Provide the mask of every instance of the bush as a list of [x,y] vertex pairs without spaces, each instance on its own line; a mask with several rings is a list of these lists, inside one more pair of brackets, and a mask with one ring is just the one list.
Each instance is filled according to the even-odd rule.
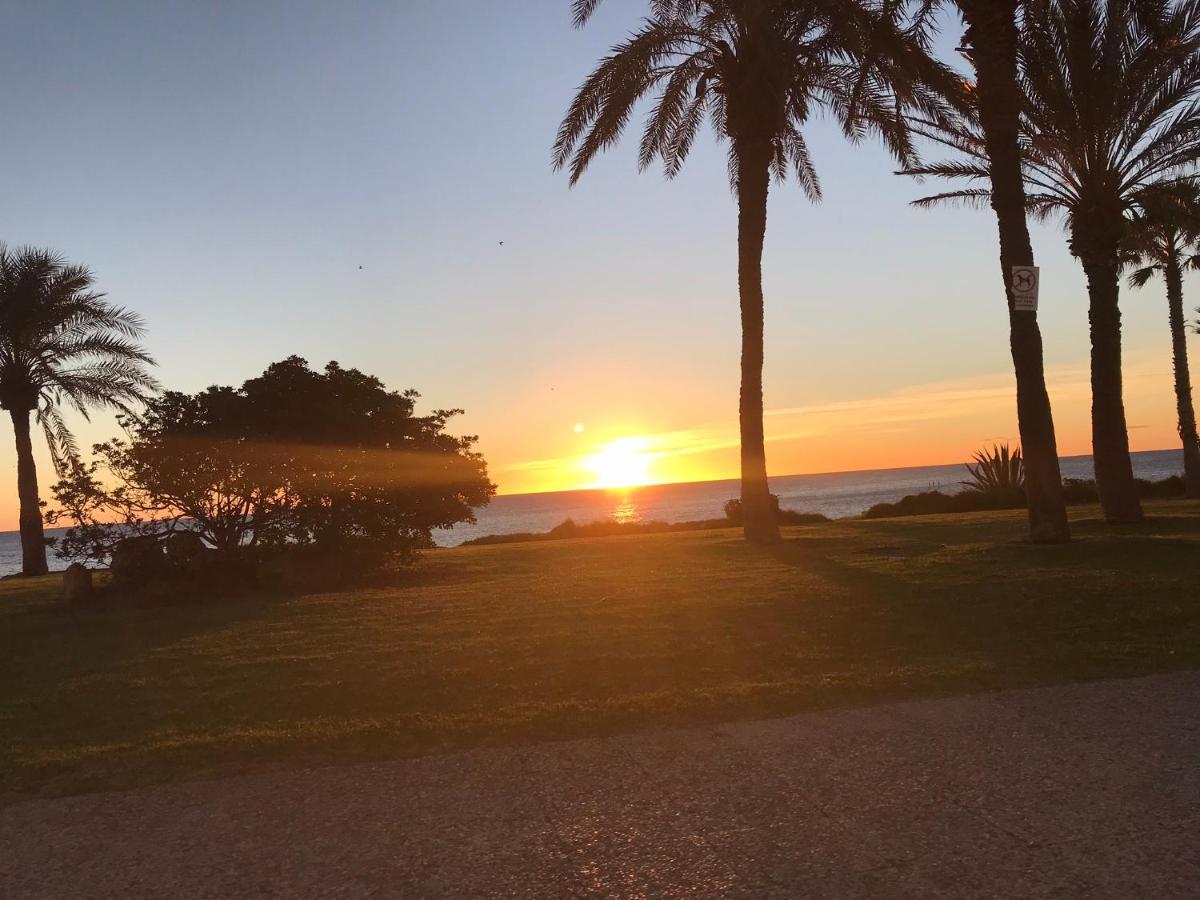
[[[974,489],[954,494],[946,494],[939,491],[932,491],[906,496],[894,503],[880,503],[871,507],[863,514],[863,518],[882,518],[1005,509],[1020,509],[1026,506],[1024,495],[1006,495],[1000,492],[989,494]],[[1163,499],[1180,498],[1186,496],[1184,479],[1178,475],[1155,481],[1136,479],[1140,497]],[[1064,501],[1069,505],[1082,505],[1100,502],[1095,480],[1067,478],[1063,480]]]
[[[724,513],[730,524],[740,526],[744,523],[743,506],[742,501],[738,498],[734,498],[727,501],[724,506]],[[771,493],[769,496],[777,521],[780,513],[780,508],[778,496]]]
[[[781,509],[779,498],[771,493],[770,499],[773,506],[777,523],[784,525],[792,525],[811,524],[830,521],[827,516],[819,513],[806,513]],[[724,506],[724,514],[730,525],[740,526],[743,522],[742,503],[740,499],[734,498],[727,501]]]
[[831,521],[829,517],[820,513],[802,512],[786,510],[780,510],[777,514],[777,520],[779,524],[788,525],[800,525],[825,523]]
[[1183,476],[1172,476],[1156,481],[1152,481],[1141,479],[1135,479],[1141,497],[1152,499],[1157,498],[1162,499],[1181,498],[1186,496],[1186,485]]
[[[58,546],[58,557],[103,563],[132,537],[155,549],[139,556],[147,573],[168,558],[162,542],[175,532],[174,559],[162,576],[193,583],[225,566],[242,571],[274,567],[300,573],[340,572],[355,576],[388,563],[411,563],[418,550],[432,546],[431,530],[474,520],[473,508],[486,504],[495,490],[473,437],[447,434],[447,424],[460,410],[435,410],[427,416],[415,415],[415,391],[391,392],[378,379],[331,362],[321,371],[311,370],[303,359],[292,356],[238,387],[213,387],[192,396],[171,391],[149,401],[143,413],[123,419],[128,438],[95,445],[92,463],[73,458],[66,473],[53,489],[58,508],[47,515],[48,523],[72,525]],[[161,577],[149,574],[136,580],[148,583]]]
[[882,518],[946,513],[955,511],[953,496],[937,491],[930,491],[912,495],[908,495],[893,503],[881,503],[873,505],[863,514],[864,518]]
[[1098,502],[1099,498],[1096,483],[1093,479],[1084,479],[1068,478],[1063,480],[1063,489],[1064,501],[1068,504],[1085,504]]
[[[1182,476],[1171,476],[1158,480],[1134,479],[1140,497],[1144,499],[1168,499],[1186,497],[1186,485]],[[1068,504],[1076,504],[1099,503],[1099,495],[1095,479],[1068,479],[1063,481],[1064,498]]]

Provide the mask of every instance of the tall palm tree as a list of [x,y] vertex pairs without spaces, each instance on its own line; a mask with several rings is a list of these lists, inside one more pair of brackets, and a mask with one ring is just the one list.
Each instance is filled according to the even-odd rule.
[[146,368],[154,362],[137,342],[144,330],[140,316],[106,302],[104,295],[93,290],[93,276],[87,268],[71,264],[51,251],[28,247],[11,250],[0,243],[0,407],[9,412],[16,438],[23,575],[38,575],[48,570],[31,433],[31,418],[43,428],[56,469],[76,450],[75,442],[60,412],[64,405],[86,417],[95,406],[123,409],[157,387]]
[[[969,99],[977,105],[983,149],[989,162],[990,202],[998,223],[1001,268],[1008,310],[1010,347],[1017,389],[1017,420],[1024,456],[1024,483],[1031,539],[1037,543],[1058,543],[1070,540],[1052,410],[1046,386],[1042,338],[1036,311],[1015,309],[1012,286],[1012,267],[1035,265],[1026,216],[1026,199],[1021,171],[1019,131],[1021,98],[1018,82],[1018,14],[1021,0],[949,0],[959,11],[966,25],[962,51],[975,69],[975,82],[969,86]],[[932,14],[944,3],[939,0],[923,0],[917,4],[916,21],[921,27],[932,21]]]
[[[929,58],[920,42],[900,26],[898,3],[837,0],[650,0],[650,16],[629,39],[617,45],[582,84],[559,129],[554,149],[554,167],[567,167],[574,185],[597,153],[618,141],[636,102],[662,86],[642,136],[639,160],[642,170],[660,158],[668,179],[679,171],[705,118],[710,118],[718,139],[729,141],[729,174],[738,203],[738,280],[742,333],[739,417],[744,534],[749,541],[766,543],[780,540],[769,493],[765,456],[762,379],[764,311],[761,270],[770,177],[782,180],[790,170],[811,200],[820,199],[819,181],[801,130],[815,111],[832,113],[852,141],[873,133],[900,161],[910,160],[912,145],[900,110],[910,106],[937,117],[939,102],[928,84],[951,81],[950,73]],[[586,24],[600,0],[575,0],[575,25]]]
[[1155,275],[1162,274],[1166,285],[1179,435],[1182,443],[1186,492],[1189,498],[1200,498],[1200,442],[1192,396],[1183,302],[1183,273],[1185,268],[1200,269],[1200,256],[1197,252],[1197,242],[1200,238],[1200,190],[1190,181],[1174,186],[1148,191],[1141,197],[1126,242],[1130,264],[1137,266],[1128,278],[1132,288],[1143,288]]
[[[1093,451],[1098,488],[1106,520],[1115,523],[1138,522],[1143,516],[1132,471],[1122,393],[1119,288],[1122,247],[1140,194],[1153,184],[1171,180],[1194,167],[1200,152],[1200,3],[1140,0],[1025,0],[1020,48],[1021,152],[1027,206],[1036,216],[1065,215],[1073,255],[1079,259],[1087,278],[1091,342]],[[978,103],[950,128],[927,126],[923,133],[957,151],[964,158],[910,169],[912,173],[973,182],[971,186],[917,202],[932,203],[955,200],[978,204],[990,200],[991,167]]]

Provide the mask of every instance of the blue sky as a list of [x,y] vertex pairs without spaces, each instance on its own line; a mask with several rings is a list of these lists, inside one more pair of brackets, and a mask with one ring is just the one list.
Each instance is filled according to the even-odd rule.
[[[355,2],[63,3],[4,3],[0,72],[5,88],[0,239],[51,246],[92,267],[110,298],[144,313],[163,382],[181,389],[239,382],[289,353],[361,367],[398,388],[416,387],[432,406],[466,406],[462,429],[477,432],[503,487],[505,467],[588,452],[590,442],[630,433],[723,432],[736,425],[737,335],[735,209],[725,178],[724,149],[705,136],[677,180],[635,171],[636,132],[595,164],[575,190],[549,164],[554,131],[574,89],[608,47],[636,25],[645,3],[608,0],[586,30],[570,28],[568,0]],[[964,210],[918,211],[905,205],[923,192],[876,146],[849,147],[831,122],[815,121],[808,130],[827,199],[813,207],[793,183],[773,188],[765,260],[768,410],[875,401],[925,386],[1011,377],[991,215]],[[1077,373],[1088,357],[1084,283],[1056,227],[1034,229],[1043,274],[1043,322],[1049,367]],[[1124,300],[1128,355],[1151,379],[1129,413],[1153,446],[1170,446],[1169,362],[1164,303],[1156,286]],[[969,420],[931,436],[924,459],[912,459],[925,427],[914,422],[904,438],[905,461],[951,462],[991,436],[1016,437],[1013,413],[1001,402],[986,421]],[[841,458],[834,442],[807,456],[803,442],[782,455],[783,472],[886,464],[889,438],[866,431]],[[1086,408],[1062,413],[1065,450],[1086,452]],[[103,418],[81,432],[90,440],[112,431]]]

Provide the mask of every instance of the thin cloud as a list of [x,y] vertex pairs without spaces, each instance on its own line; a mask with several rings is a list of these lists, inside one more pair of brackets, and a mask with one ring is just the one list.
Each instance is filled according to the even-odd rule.
[[[908,433],[930,422],[991,416],[1015,420],[1015,383],[1011,372],[996,373],[920,384],[867,397],[765,410],[768,432],[766,440],[771,443],[805,440],[842,434],[889,436]],[[739,439],[736,423],[708,423],[695,428],[638,435],[645,440],[645,453],[659,461],[702,455],[738,447]],[[1047,381],[1053,404],[1074,406],[1090,404],[1090,375],[1086,363],[1047,368]],[[1124,372],[1127,395],[1141,389],[1158,390],[1165,375],[1162,360],[1152,355],[1128,360]],[[581,457],[571,456],[517,462],[501,467],[500,471],[519,473],[562,473],[578,470]],[[1147,426],[1131,425],[1131,430]]]

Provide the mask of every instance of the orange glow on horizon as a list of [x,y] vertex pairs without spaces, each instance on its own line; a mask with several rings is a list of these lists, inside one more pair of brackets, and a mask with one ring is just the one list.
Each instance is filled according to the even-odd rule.
[[[789,406],[783,404],[765,409],[768,469],[772,476],[842,472],[962,463],[981,447],[997,442],[1019,445],[1015,412],[1015,391],[1011,373],[999,372],[904,387],[884,393]],[[548,432],[568,435],[544,439],[531,454],[515,456],[530,445],[506,447],[513,456],[497,454],[491,470],[501,495],[593,489],[626,489],[652,485],[736,479],[740,470],[737,421],[692,419],[697,424],[683,428],[674,408],[645,409],[624,403],[618,408],[588,409],[588,431],[572,429],[578,414],[545,423]],[[1177,447],[1170,360],[1157,353],[1131,354],[1123,368],[1131,450],[1153,450]],[[1062,456],[1090,454],[1090,383],[1086,360],[1049,369],[1048,376]],[[651,425],[660,415],[673,417],[674,430],[654,431]],[[537,432],[537,422],[526,433]]]

